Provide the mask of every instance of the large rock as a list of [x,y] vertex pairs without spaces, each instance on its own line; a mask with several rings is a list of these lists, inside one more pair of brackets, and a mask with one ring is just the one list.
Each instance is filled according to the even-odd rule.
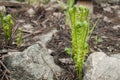
[[101,52],[96,52],[90,55],[85,63],[84,68],[84,75],[83,80],[120,80],[120,54],[119,54],[112,56],[107,56],[105,53]]
[[34,45],[29,47],[25,50],[22,52],[10,52],[8,57],[6,59],[8,69],[11,71],[11,76],[10,80],[53,80],[54,74],[56,75],[60,73],[63,70],[60,67],[55,64],[52,55],[51,57],[47,49],[42,46],[41,43],[37,43]]
[[49,42],[48,41],[52,39],[52,35],[58,31],[55,29],[54,29],[49,32],[45,34],[40,34],[40,35],[35,37],[35,38],[39,38],[39,41],[41,41],[41,43],[45,45]]

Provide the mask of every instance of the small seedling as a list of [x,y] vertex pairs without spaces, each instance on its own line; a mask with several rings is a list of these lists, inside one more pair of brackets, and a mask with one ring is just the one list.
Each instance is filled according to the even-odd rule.
[[1,22],[4,33],[6,43],[8,43],[11,37],[12,31],[12,27],[14,26],[14,22],[11,15],[9,13],[8,15],[1,17]]
[[18,31],[17,38],[16,39],[18,48],[19,47],[20,47],[22,43],[22,34],[23,36],[22,32],[22,28],[19,28]]
[[65,50],[70,56],[72,53],[71,48],[65,47],[64,51]]
[[95,36],[95,44],[99,44],[99,43],[103,42],[103,40],[97,36]]
[[[3,32],[4,30],[5,41],[7,45],[11,44],[12,42],[11,41],[13,32],[12,34],[13,25],[14,27],[14,22],[12,16],[9,14],[5,16],[1,11],[0,16],[0,21],[2,26]],[[22,43],[22,30],[20,27],[18,30],[18,34],[14,36],[17,36],[16,42],[17,40],[17,46],[20,47]]]
[[2,11],[0,11],[0,22],[1,22],[4,16],[4,12]]

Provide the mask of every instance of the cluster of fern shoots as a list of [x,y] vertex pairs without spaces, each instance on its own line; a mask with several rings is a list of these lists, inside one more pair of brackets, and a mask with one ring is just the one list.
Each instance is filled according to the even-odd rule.
[[75,63],[76,67],[79,80],[82,80],[82,71],[85,58],[87,53],[88,53],[88,49],[89,47],[87,42],[90,30],[89,32],[89,30],[90,24],[88,19],[89,9],[87,8],[86,7],[73,5],[74,4],[74,0],[69,0],[68,4],[67,13],[70,19],[71,28],[72,32],[71,34],[72,38],[72,51],[73,59]]

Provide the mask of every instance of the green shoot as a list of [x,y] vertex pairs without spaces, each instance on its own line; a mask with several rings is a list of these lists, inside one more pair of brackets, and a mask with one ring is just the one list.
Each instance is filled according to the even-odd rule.
[[72,53],[72,52],[70,48],[65,47],[64,51],[65,50],[70,56]]
[[87,39],[89,39],[93,32],[95,28],[99,21],[99,19],[97,19],[97,20],[90,31],[89,32],[89,38]]
[[23,36],[22,32],[22,28],[19,28],[18,31],[17,38],[16,39],[18,48],[19,47],[20,47],[22,43],[22,34]]
[[95,44],[97,44],[103,42],[103,40],[97,36],[95,36],[94,40],[95,38]]
[[68,0],[67,4],[66,15],[66,25],[69,25],[70,20],[69,11],[73,6],[74,2],[74,0]]
[[14,22],[11,15],[7,14],[9,15],[1,17],[2,28],[3,28],[5,39],[6,43],[9,41],[12,33],[12,28],[14,24]]
[[[82,80],[82,70],[85,58],[88,52],[88,46],[89,48],[87,41],[88,36],[89,32],[90,22],[89,24],[88,17],[89,12],[88,8],[86,8],[82,6],[73,6],[73,3],[75,3],[71,1],[74,1],[74,0],[69,0],[69,6],[68,12],[69,14],[70,20],[72,31],[71,35],[72,37],[72,53],[74,57],[73,58],[74,61],[76,66],[78,77],[79,80]],[[72,2],[70,4],[70,1]]]
[[68,9],[72,8],[73,4],[74,4],[74,0],[68,0],[67,5]]
[[0,11],[0,22],[1,22],[4,16],[4,12],[2,11]]
[[67,6],[66,5],[66,4],[61,1],[57,0],[57,2],[62,9],[63,10],[65,10]]
[[[5,16],[3,12],[0,12],[0,20],[3,31],[4,31],[5,41],[7,45],[11,44],[12,34],[13,34],[12,31],[14,24],[14,22],[11,15],[9,14]],[[20,47],[22,43],[22,30],[20,27],[18,30],[18,34],[16,35],[17,37],[16,42],[17,40],[17,46]]]
[[74,0],[68,0],[67,4],[66,4],[61,1],[57,0],[57,1],[61,8],[65,11],[66,19],[66,20],[65,24],[68,25],[69,25],[70,22],[69,9],[72,8],[73,4],[74,4]]

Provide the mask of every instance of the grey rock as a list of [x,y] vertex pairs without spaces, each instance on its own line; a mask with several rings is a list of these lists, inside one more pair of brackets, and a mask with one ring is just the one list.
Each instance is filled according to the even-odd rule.
[[112,20],[106,16],[104,16],[103,21],[108,22],[108,23],[112,22]]
[[63,63],[72,64],[73,63],[73,59],[71,58],[62,58],[58,60],[61,61]]
[[115,30],[119,30],[120,29],[120,25],[114,25],[112,28]]
[[33,45],[27,48],[27,49],[22,52],[9,52],[9,56],[6,59],[7,66],[8,68],[11,72],[11,76],[10,80],[44,80],[42,79],[47,80],[53,80],[54,74],[56,75],[60,75],[58,74],[63,70],[60,67],[55,64],[52,56],[50,56],[50,55],[47,50],[47,49],[43,47],[40,43],[37,43]]
[[101,7],[106,8],[106,7],[110,7],[110,4],[106,3],[101,3],[101,5],[100,3]]
[[118,9],[119,9],[119,5],[114,5],[110,7],[115,10]]
[[49,32],[48,33],[37,36],[34,38],[39,38],[39,42],[40,41],[44,44],[46,45],[48,41],[52,39],[52,35],[58,31],[55,29],[54,29]]
[[6,10],[5,6],[0,6],[0,12],[1,12],[5,13],[6,11]]
[[31,17],[35,15],[35,10],[34,12],[33,8],[29,8],[31,9],[27,9],[29,10],[27,11],[30,16]]
[[120,59],[120,53],[118,54],[111,55],[111,57],[114,57]]
[[34,29],[35,28],[31,25],[33,24],[25,24],[22,26],[24,31],[25,30],[28,32],[32,33]]
[[113,13],[112,9],[110,7],[106,7],[102,9],[107,12]]
[[88,58],[84,65],[84,75],[83,80],[120,80],[120,54],[118,54],[115,56],[116,55],[112,56],[107,56],[105,53],[101,52],[96,52],[92,54],[88,57]]

